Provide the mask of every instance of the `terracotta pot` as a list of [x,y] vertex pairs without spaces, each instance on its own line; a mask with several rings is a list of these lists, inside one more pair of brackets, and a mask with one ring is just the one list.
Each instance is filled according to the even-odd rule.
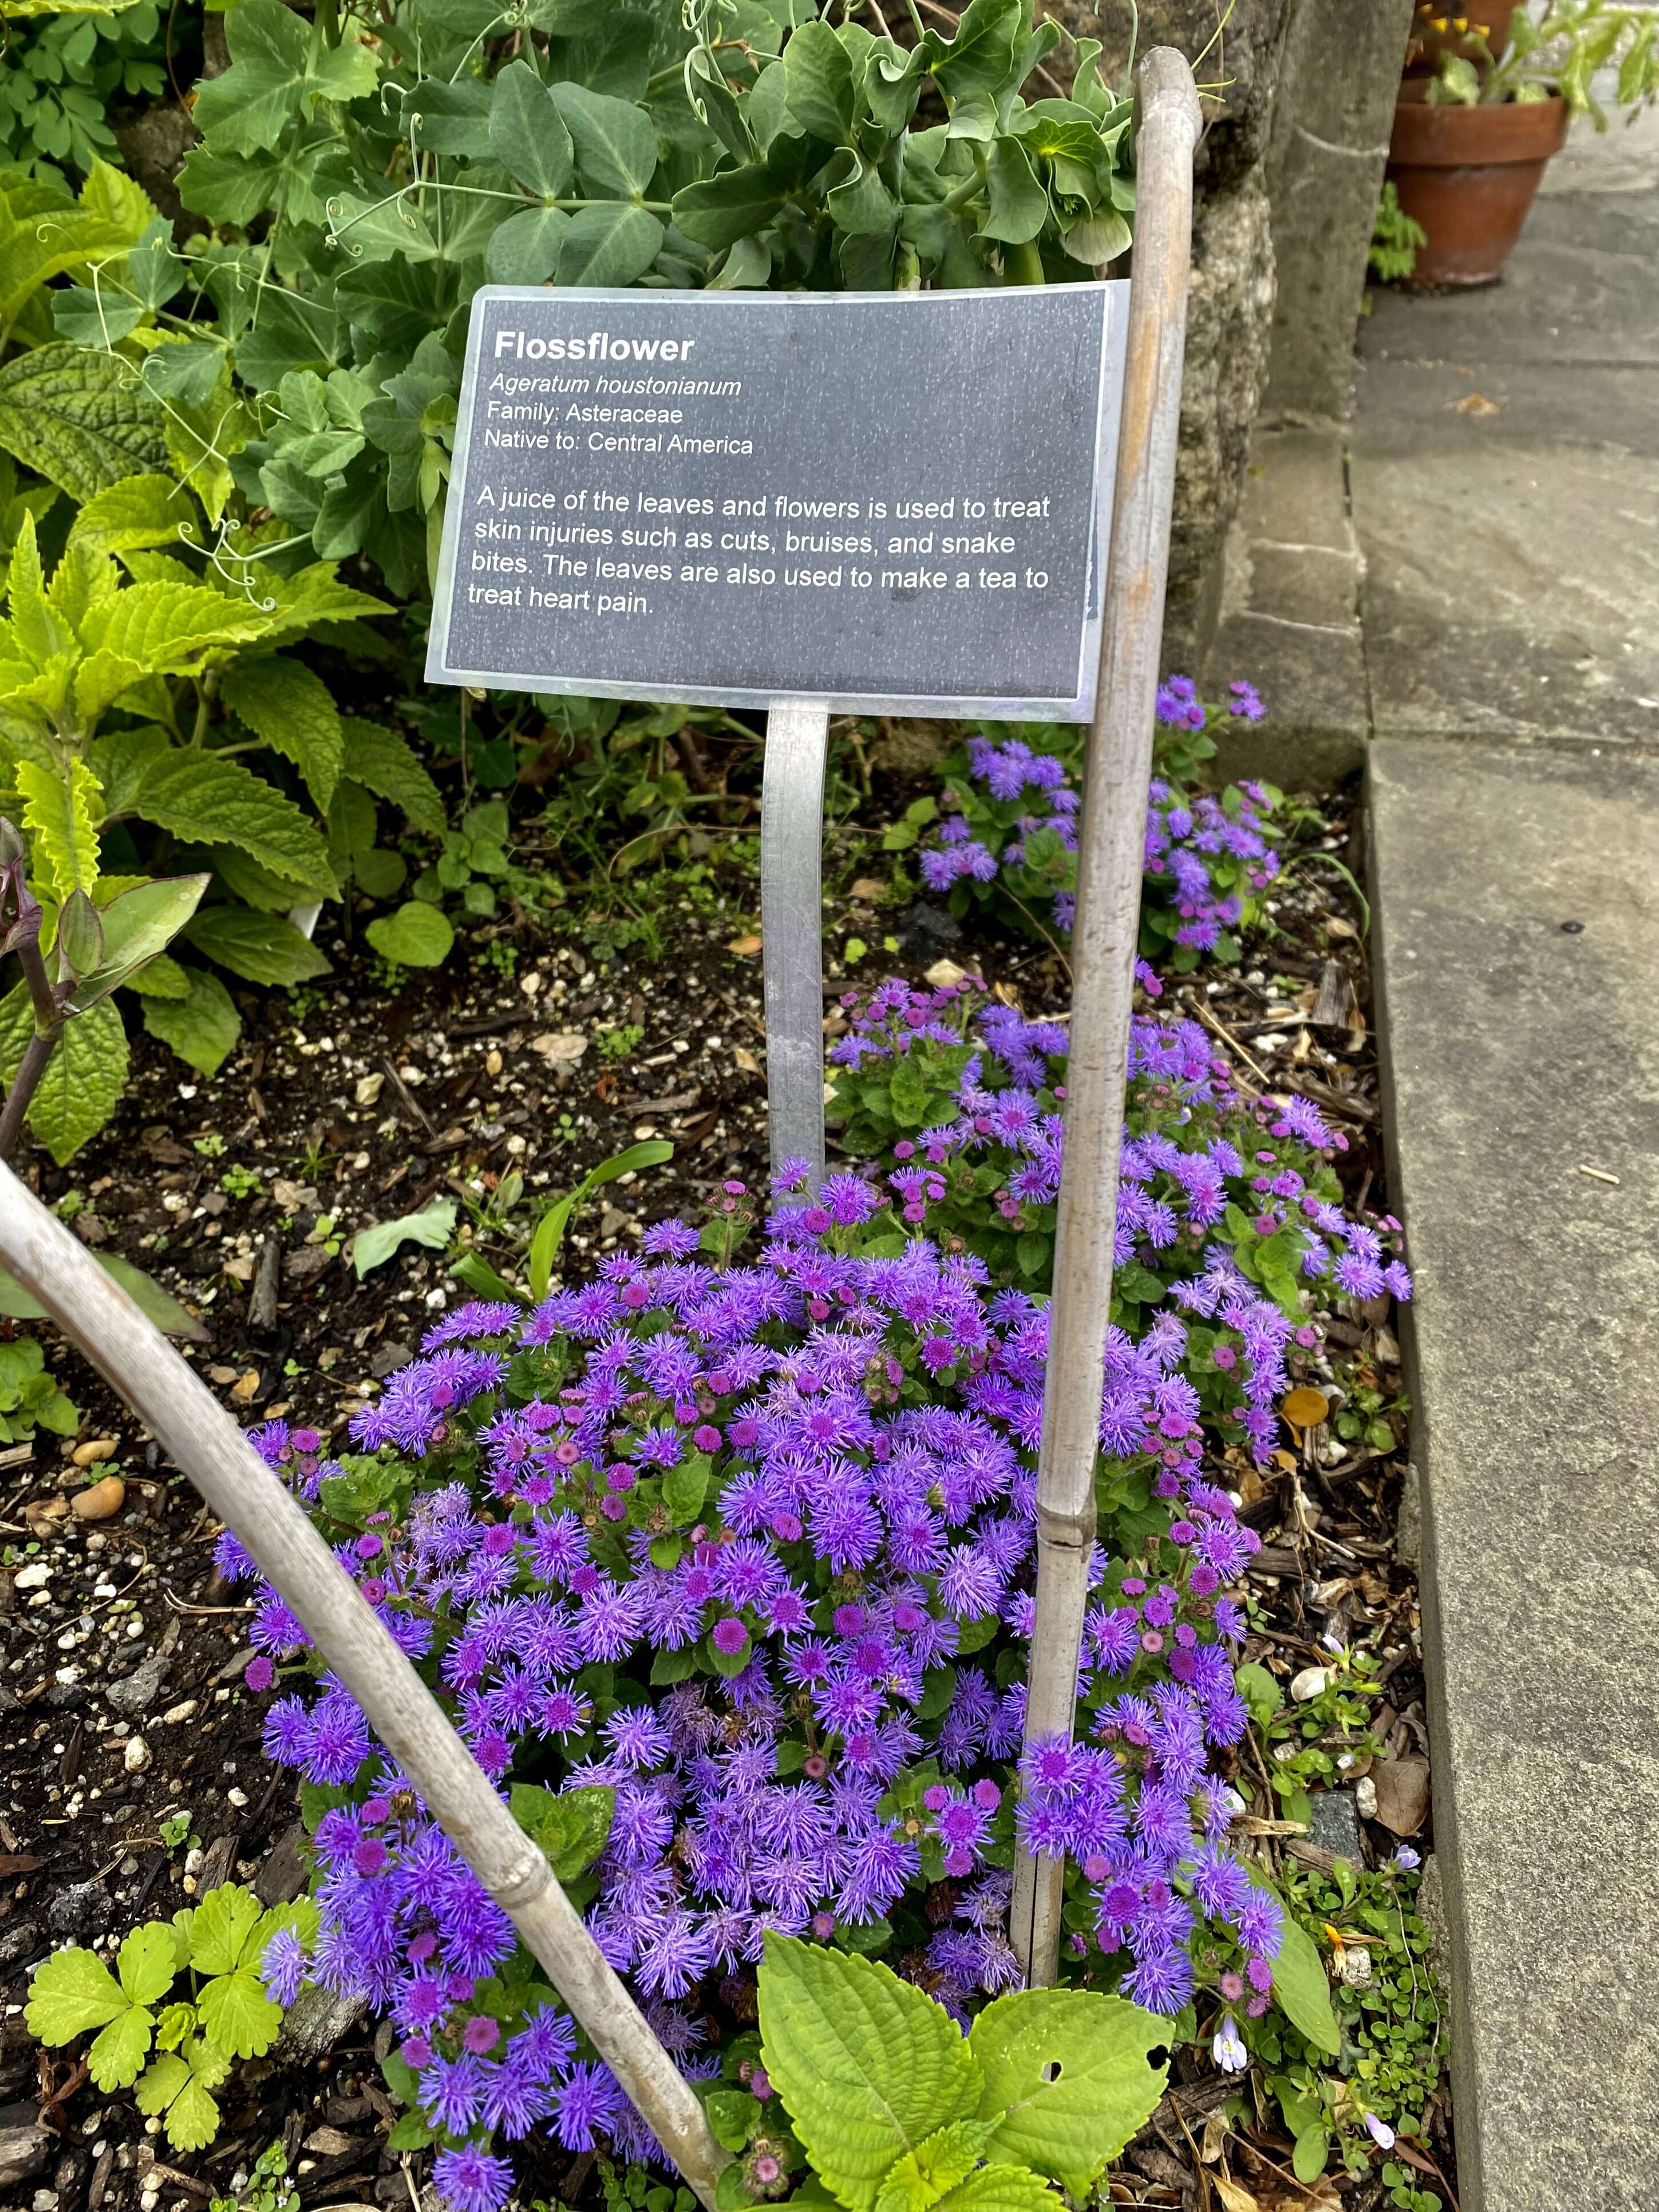
[[1559,96],[1542,102],[1474,106],[1431,105],[1410,96],[1414,87],[1407,84],[1396,107],[1386,175],[1395,185],[1400,205],[1427,234],[1427,244],[1419,248],[1413,283],[1424,288],[1476,286],[1498,281],[1526,219],[1547,163],[1565,143],[1570,112]]
[[[1449,53],[1471,60],[1484,71],[1487,66],[1480,50],[1467,33],[1454,27],[1459,16],[1472,28],[1478,27],[1484,32],[1485,43],[1494,61],[1501,58],[1508,45],[1511,21],[1519,0],[1476,0],[1468,8],[1438,6],[1434,0],[1418,0],[1405,58],[1407,76],[1437,75],[1441,55]],[[1439,22],[1447,25],[1444,30],[1435,27]]]

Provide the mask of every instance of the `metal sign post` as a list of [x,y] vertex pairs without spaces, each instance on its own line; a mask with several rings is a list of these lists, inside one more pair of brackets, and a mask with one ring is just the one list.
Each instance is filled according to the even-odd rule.
[[[1086,1589],[1140,869],[1178,412],[1197,103],[1187,64],[1161,49],[1139,67],[1139,212],[1120,435],[1110,437],[1105,402],[1122,341],[1119,285],[913,296],[485,293],[476,308],[428,671],[434,680],[763,707],[770,710],[763,814],[763,895],[773,1155],[823,1161],[820,842],[828,710],[1094,720],[1081,830],[1066,1133],[1038,1495],[1039,1564],[1026,1733],[1070,1735]],[[643,489],[564,496],[555,479],[469,474],[467,442],[478,393],[480,314],[501,360],[503,299],[527,319],[603,304],[605,344],[672,308],[721,323],[739,299],[771,314],[789,374],[828,406],[866,369],[875,400],[859,399],[862,447],[806,404],[782,424],[775,466],[817,442],[830,483],[846,479],[848,507],[880,498],[857,483],[896,379],[914,371],[927,410],[937,372],[919,340],[966,298],[983,302],[950,396],[957,410],[980,374],[1012,377],[1018,399],[934,459],[937,512],[890,589],[872,589],[890,553],[815,550],[787,598],[750,596],[744,578],[782,568],[744,560],[721,625],[694,592],[653,623],[644,571],[649,532],[690,532],[701,493],[668,490],[656,473],[665,447],[645,443]],[[148,1426],[290,1607],[489,1893],[500,1903],[687,2181],[710,2208],[726,2158],[696,2100],[532,1844],[297,1502],[187,1364],[59,1221],[0,1167],[0,1259]],[[1091,470],[1020,503],[996,571],[955,549],[987,516],[974,477],[1027,478],[1086,433]],[[1032,1982],[1054,1979],[1060,1929],[1060,1863],[1022,1861],[1017,1869],[1012,1933]],[[868,315],[905,316],[903,345],[832,362],[805,339]],[[525,636],[507,617],[543,615],[556,664],[495,657]],[[677,381],[738,397],[741,379],[683,374],[689,326],[656,354]],[[576,436],[532,424],[503,450],[570,453]],[[1008,337],[1007,315],[1038,319],[1048,344],[1040,365]],[[1099,510],[1117,456],[1103,617]],[[901,416],[880,465],[898,469],[921,424]],[[588,451],[634,454],[641,437],[607,429]],[[728,455],[744,441],[734,432],[693,438]],[[567,632],[612,670],[565,653]]]
[[813,1189],[823,1182],[825,1168],[821,853],[829,710],[815,702],[791,701],[775,706],[768,713],[761,814],[761,874],[769,1152],[775,1173],[788,1160],[805,1160]]

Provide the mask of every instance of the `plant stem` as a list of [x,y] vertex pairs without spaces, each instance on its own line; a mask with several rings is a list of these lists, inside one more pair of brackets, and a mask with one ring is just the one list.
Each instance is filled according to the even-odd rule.
[[58,1017],[56,1028],[46,1034],[37,1030],[31,1035],[15,1076],[6,1096],[3,1110],[0,1112],[0,1164],[8,1162],[21,1134],[27,1111],[53,1052],[63,1027],[62,1016]]

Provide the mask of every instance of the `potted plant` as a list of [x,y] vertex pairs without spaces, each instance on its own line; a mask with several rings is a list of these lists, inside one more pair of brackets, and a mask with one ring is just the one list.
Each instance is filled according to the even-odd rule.
[[1608,119],[1589,88],[1596,71],[1617,65],[1617,104],[1634,109],[1659,98],[1659,10],[1601,0],[1550,0],[1537,17],[1517,9],[1510,24],[1508,49],[1497,53],[1473,21],[1439,51],[1434,75],[1407,77],[1401,87],[1386,174],[1395,188],[1400,209],[1426,233],[1412,274],[1414,284],[1429,288],[1477,285],[1497,281],[1525,221],[1547,162],[1560,149],[1572,118],[1588,112],[1601,131]]

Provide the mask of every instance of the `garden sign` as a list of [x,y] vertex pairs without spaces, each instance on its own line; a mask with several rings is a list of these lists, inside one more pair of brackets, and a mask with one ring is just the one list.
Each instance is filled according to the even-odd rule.
[[[823,1164],[819,843],[829,711],[1093,720],[1079,832],[1065,1147],[1037,1494],[1038,1570],[1025,1735],[1070,1736],[1095,1522],[1094,1493],[1143,842],[1179,409],[1198,102],[1185,60],[1157,49],[1137,69],[1137,216],[1132,282],[889,296],[486,290],[476,301],[428,674],[454,684],[764,706],[769,710],[763,799],[763,902],[773,1154]],[[560,1885],[305,1511],[204,1384],[64,1224],[0,1166],[0,1259],[129,1403],[290,1607],[488,1892],[510,1917],[606,2063],[706,2206],[727,2162],[697,2100]],[[1060,1934],[1061,1861],[1018,1858],[1010,1930],[1032,1983],[1054,1979]]]
[[1093,708],[1129,287],[1123,283],[878,295],[487,288],[474,296],[427,669],[434,682],[770,709],[762,812],[762,890],[771,1156],[824,1170],[820,902],[822,799],[830,712],[1085,720]]

